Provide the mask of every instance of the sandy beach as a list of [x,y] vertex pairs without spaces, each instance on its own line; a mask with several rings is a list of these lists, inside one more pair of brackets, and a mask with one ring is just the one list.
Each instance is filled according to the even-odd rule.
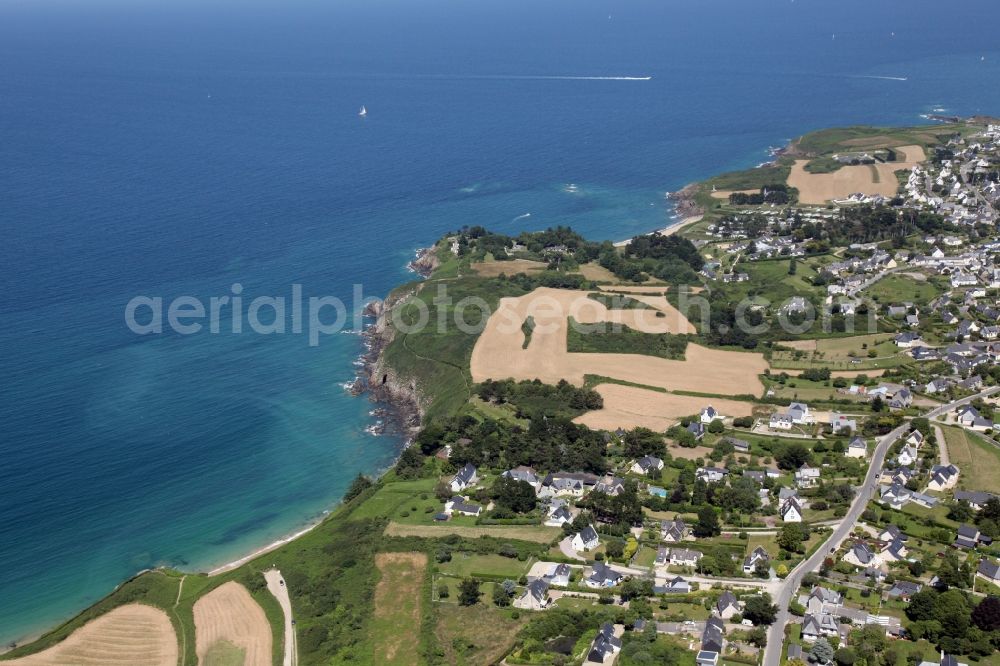
[[[704,216],[700,214],[699,215],[689,216],[682,219],[677,223],[659,230],[650,233],[649,235],[657,234],[663,236],[672,236],[688,226],[700,221]],[[631,239],[613,243],[617,247],[622,247],[629,244]]]

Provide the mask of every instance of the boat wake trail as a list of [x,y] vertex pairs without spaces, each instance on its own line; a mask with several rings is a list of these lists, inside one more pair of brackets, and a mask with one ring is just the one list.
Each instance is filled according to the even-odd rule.
[[571,81],[627,81],[636,82],[652,80],[653,76],[590,76],[568,75],[457,75],[453,76],[447,75],[425,77],[427,78],[506,81],[554,80]]
[[531,217],[531,213],[530,212],[517,216],[511,220],[514,222]]
[[871,75],[860,75],[852,78],[861,78],[882,80],[903,81],[908,81],[908,77],[885,76]]

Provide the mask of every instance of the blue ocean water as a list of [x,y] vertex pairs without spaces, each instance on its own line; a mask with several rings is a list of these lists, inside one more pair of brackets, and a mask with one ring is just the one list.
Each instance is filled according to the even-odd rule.
[[[238,281],[247,296],[286,295],[299,283],[307,295],[350,296],[355,282],[375,296],[411,277],[403,267],[416,248],[465,223],[511,231],[567,223],[593,237],[618,239],[663,226],[672,212],[663,195],[699,177],[764,161],[767,149],[813,128],[858,123],[911,124],[927,112],[1000,114],[1000,61],[993,20],[967,20],[943,33],[939,4],[817,0],[557,0],[262,2],[8,0],[0,4],[0,551],[0,640],[11,641],[68,617],[141,568],[164,564],[199,570],[229,561],[300,527],[333,506],[354,475],[388,466],[403,442],[367,434],[371,404],[343,392],[361,345],[356,335],[333,335],[311,348],[303,335],[201,334],[137,337],[124,326],[123,307],[133,296],[227,295]],[[990,17],[995,3],[969,0],[962,15]],[[546,78],[652,76],[650,81]]]

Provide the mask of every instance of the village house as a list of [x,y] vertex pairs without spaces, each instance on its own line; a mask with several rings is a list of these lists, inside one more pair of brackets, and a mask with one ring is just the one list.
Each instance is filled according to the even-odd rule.
[[594,488],[598,480],[596,475],[585,473],[556,472],[546,475],[538,489],[537,494],[539,498],[560,496],[581,497]]
[[590,576],[585,579],[585,586],[593,588],[604,588],[613,587],[619,584],[624,578],[623,574],[615,570],[603,562],[595,562],[592,568],[592,572]]
[[610,623],[604,623],[595,638],[587,658],[588,662],[604,663],[607,658],[618,654],[622,647],[622,642],[620,638],[615,636],[614,626]]
[[804,465],[796,471],[794,476],[796,484],[799,488],[807,488],[815,486],[819,481],[821,470],[807,465]]
[[845,553],[843,560],[853,565],[865,568],[878,568],[882,566],[883,562],[880,556],[872,551],[870,547],[863,542],[858,541]]
[[842,605],[843,601],[843,596],[835,591],[819,586],[815,586],[811,591],[804,605],[811,614],[820,614],[826,612],[832,612],[833,608]]
[[568,504],[561,500],[554,500],[548,505],[547,514],[545,525],[550,526],[560,527],[565,524],[572,522],[573,518],[573,514]]
[[701,467],[696,470],[696,478],[704,481],[707,483],[719,483],[725,480],[725,479],[728,474],[728,470],[724,468],[708,467]]
[[571,540],[571,545],[575,551],[580,552],[588,551],[596,548],[599,544],[599,538],[594,527],[589,525],[575,534]]
[[722,619],[727,620],[731,619],[733,615],[740,613],[742,611],[742,607],[737,597],[730,590],[725,590],[716,603],[713,610],[716,616]]
[[709,405],[700,411],[700,422],[707,425],[708,424],[715,420],[721,420],[725,418],[711,405]]
[[559,587],[565,587],[569,585],[572,571],[570,566],[564,563],[556,564],[549,568],[544,577],[548,582],[550,586]]
[[634,462],[630,468],[631,473],[646,475],[652,472],[663,470],[664,465],[663,460],[654,456],[644,456]]
[[834,617],[827,613],[814,614],[810,613],[803,617],[801,632],[802,639],[806,641],[813,642],[822,637],[831,637],[839,635],[839,629],[836,621]]
[[660,594],[689,594],[691,591],[690,583],[681,576],[676,576],[666,580],[662,586],[654,586],[655,593]]
[[476,467],[470,463],[466,463],[452,479],[450,483],[451,492],[460,492],[475,484],[478,479]]
[[956,422],[965,427],[974,430],[982,431],[993,428],[993,422],[983,417],[977,409],[971,405],[964,405],[956,410]]
[[669,562],[671,565],[680,566],[695,567],[703,556],[701,552],[693,550],[681,548],[671,548],[669,552]]
[[533,468],[526,466],[520,466],[504,472],[501,476],[518,481],[526,482],[534,488],[537,488],[540,480]]
[[483,509],[481,505],[469,502],[466,498],[456,495],[446,502],[444,506],[444,514],[449,515],[457,514],[471,516],[479,516]]
[[858,436],[856,436],[851,439],[845,452],[845,456],[853,458],[866,458],[867,454],[867,444],[863,438]]
[[527,610],[542,610],[549,607],[552,601],[549,595],[549,583],[543,578],[538,578],[528,583],[522,595],[516,598],[512,604],[515,608]]
[[958,490],[954,492],[954,497],[956,501],[967,503],[971,508],[978,511],[982,509],[990,499],[997,499],[997,495],[982,491],[972,491]]
[[958,529],[956,538],[953,545],[960,548],[967,549],[972,549],[977,547],[982,537],[981,533],[976,526],[967,524],[961,524]]
[[921,584],[908,581],[897,580],[887,592],[887,597],[891,599],[899,599],[904,601],[908,601],[915,594],[922,590],[923,586]]
[[689,530],[683,520],[678,519],[674,520],[667,520],[661,521],[660,529],[662,538],[665,542],[672,543],[677,543],[683,540],[687,537]]
[[950,464],[946,466],[942,465],[936,465],[930,469],[930,477],[927,488],[933,491],[942,491],[954,487],[958,480],[959,474],[959,469],[954,465]]
[[838,434],[842,432],[846,432],[852,435],[857,429],[857,421],[845,415],[831,412],[830,421],[831,430],[833,434]]
[[983,558],[979,563],[977,570],[977,575],[995,584],[1000,583],[1000,564],[993,562],[986,558]]
[[796,497],[790,497],[783,502],[780,507],[779,513],[783,522],[794,523],[802,522],[802,507]]
[[762,546],[757,546],[749,555],[744,558],[742,569],[745,574],[753,574],[755,571],[758,564],[759,563],[769,564],[770,557],[767,551]]

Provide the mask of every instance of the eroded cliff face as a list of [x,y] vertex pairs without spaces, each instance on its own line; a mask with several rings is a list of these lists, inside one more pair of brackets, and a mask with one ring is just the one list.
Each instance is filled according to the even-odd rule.
[[408,264],[408,268],[425,278],[429,277],[440,264],[435,247],[420,249],[417,253],[416,257]]
[[414,436],[421,426],[423,413],[419,388],[415,383],[402,377],[385,361],[383,352],[395,338],[395,330],[391,324],[391,317],[394,308],[398,307],[419,289],[419,285],[384,302],[371,302],[365,309],[365,314],[375,319],[363,332],[366,348],[361,371],[352,388],[355,394],[367,393],[370,400],[378,405],[374,413],[383,422],[383,428],[393,428],[408,437]]

